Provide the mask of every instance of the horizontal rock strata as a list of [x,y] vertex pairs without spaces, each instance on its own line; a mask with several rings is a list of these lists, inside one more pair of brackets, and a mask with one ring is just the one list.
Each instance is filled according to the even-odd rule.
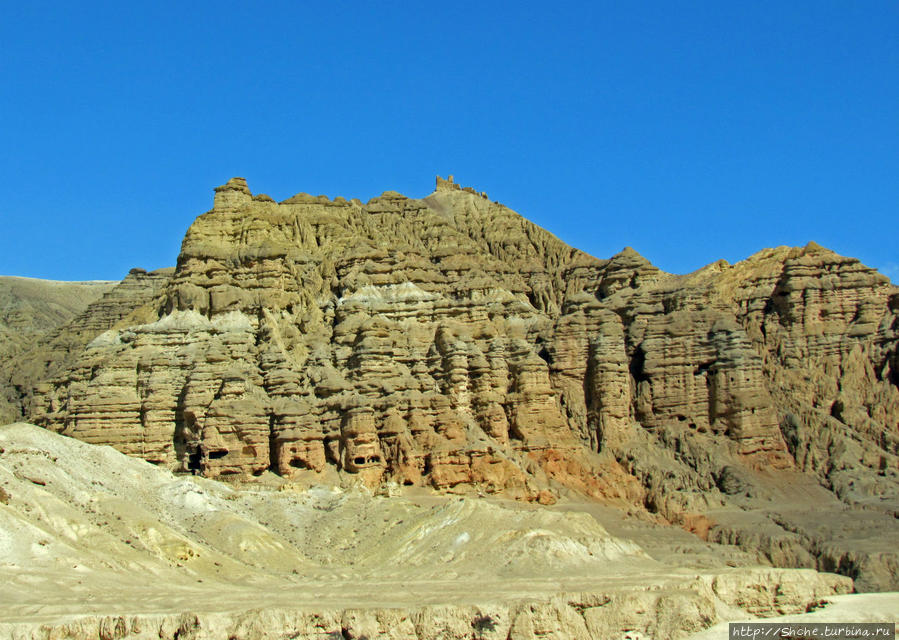
[[22,418],[22,396],[31,392],[34,380],[11,380],[23,364],[27,365],[34,358],[23,358],[22,354],[31,350],[49,334],[77,316],[91,303],[116,286],[117,282],[62,282],[28,278],[0,276],[0,425]]
[[[87,344],[99,334],[121,323],[126,325],[153,317],[157,312],[152,302],[161,292],[174,269],[169,268],[148,273],[141,269],[133,269],[121,283],[73,283],[74,291],[70,292],[64,283],[48,283],[44,285],[65,291],[71,298],[71,308],[75,313],[68,317],[63,316],[59,324],[46,327],[17,343],[17,350],[0,357],[0,387],[5,387],[11,400],[8,415],[3,423],[12,422],[35,410],[32,404],[35,389],[45,381],[72,366]],[[52,303],[55,309],[58,303],[42,291],[37,297],[42,304]]]
[[281,202],[251,192],[243,179],[236,178],[216,189],[213,209],[196,219],[185,237],[175,270],[150,302],[134,300],[138,312],[97,336],[39,393],[32,416],[40,423],[86,441],[105,444],[169,467],[214,476],[263,474],[267,469],[288,477],[334,474],[375,487],[393,483],[459,491],[500,492],[550,502],[565,488],[598,499],[640,506],[689,527],[697,515],[730,503],[754,474],[806,472],[846,503],[899,514],[899,366],[899,293],[888,279],[858,262],[813,245],[765,250],[733,266],[721,261],[684,277],[663,273],[630,248],[604,261],[575,250],[483,194],[444,180],[423,200],[388,191],[368,202],[299,194]]

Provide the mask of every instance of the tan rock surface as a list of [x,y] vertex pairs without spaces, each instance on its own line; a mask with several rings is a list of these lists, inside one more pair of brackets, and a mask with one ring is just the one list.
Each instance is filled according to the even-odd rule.
[[899,592],[888,593],[840,595],[826,597],[811,611],[761,619],[751,616],[747,616],[745,611],[737,611],[721,616],[725,620],[688,637],[692,640],[718,640],[729,634],[729,624],[735,622],[760,622],[781,624],[785,627],[792,625],[805,624],[836,623],[831,629],[831,633],[835,633],[836,624],[855,623],[895,623],[899,609]]
[[115,286],[116,282],[62,282],[20,277],[0,276],[0,425],[22,418],[21,400],[23,395],[30,395],[32,381],[12,380],[18,372],[13,362],[51,332],[81,313],[91,303]]
[[831,557],[810,527],[789,526],[766,501],[766,483],[809,477],[825,492],[814,496],[822,510],[862,509],[880,514],[881,547],[842,540],[839,548],[853,560],[836,565],[866,588],[895,588],[899,575],[872,570],[876,563],[897,566],[891,517],[899,511],[899,374],[897,370],[899,294],[884,276],[815,245],[765,250],[733,266],[720,261],[685,277],[663,273],[630,248],[605,261],[581,253],[482,194],[444,180],[421,201],[388,191],[366,203],[299,194],[280,203],[252,193],[242,178],[215,189],[214,209],[198,217],[185,236],[175,272],[151,305],[92,340],[40,393],[31,416],[48,427],[177,469],[250,478],[271,469],[285,477],[338,484],[425,486],[451,492],[498,493],[549,504],[571,492],[638,510],[731,543],[755,539],[752,520],[716,525],[714,513],[753,512],[799,546],[789,555],[770,550],[766,561],[818,566]]
[[[87,444],[26,424],[0,427],[0,486],[9,498],[0,508],[0,636],[19,639],[73,638],[257,639],[292,638],[514,638],[620,638],[627,629],[652,637],[679,638],[717,622],[722,611],[764,616],[805,610],[810,604],[851,589],[851,579],[831,574],[759,567],[744,555],[717,556],[712,544],[696,553],[682,547],[658,560],[632,541],[612,534],[576,503],[550,509],[515,502],[427,495],[417,489],[404,496],[386,497],[322,486],[304,489],[269,474],[263,484],[225,484],[200,477],[180,475],[106,448]],[[648,538],[654,546],[692,536],[668,527]],[[636,532],[637,522],[616,523]],[[749,566],[727,567],[742,558]]]
[[5,356],[13,345],[10,341],[15,338],[24,339],[30,336],[41,335],[59,326],[81,312],[91,303],[113,288],[116,283],[112,281],[76,282],[67,282],[7,276],[0,276],[0,329],[4,335],[3,347]]
[[[2,423],[12,422],[33,411],[32,403],[35,389],[48,379],[72,365],[88,343],[101,333],[121,322],[125,324],[157,314],[153,301],[160,292],[174,269],[163,269],[149,273],[141,269],[133,269],[122,282],[66,283],[9,278],[17,286],[9,288],[14,300],[25,298],[15,315],[9,314],[0,326],[7,328],[12,336],[6,344],[6,352],[0,355],[0,384],[9,399],[8,409]],[[25,280],[30,287],[23,291],[18,280]],[[23,324],[27,318],[36,317],[27,328]]]

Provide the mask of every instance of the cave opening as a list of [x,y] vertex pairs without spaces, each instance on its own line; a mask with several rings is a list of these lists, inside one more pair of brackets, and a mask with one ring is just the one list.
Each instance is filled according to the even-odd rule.
[[198,448],[188,453],[188,470],[195,472],[199,472],[202,471],[201,463],[202,457],[202,452]]
[[639,346],[634,352],[629,364],[629,370],[636,383],[650,380],[644,369],[646,359],[646,355]]

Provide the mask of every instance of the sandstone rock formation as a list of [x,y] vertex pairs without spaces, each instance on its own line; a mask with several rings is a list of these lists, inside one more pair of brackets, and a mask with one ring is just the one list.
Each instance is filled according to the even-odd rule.
[[[61,282],[27,278],[0,276],[0,425],[22,418],[21,398],[24,393],[30,396],[31,386],[27,380],[24,387],[15,384],[10,378],[18,369],[11,362],[40,341],[48,334],[81,313],[91,303],[115,286],[116,282]],[[25,358],[26,363],[32,358]]]
[[0,385],[3,395],[0,399],[0,424],[12,422],[33,411],[31,404],[36,386],[70,366],[91,339],[121,322],[127,324],[145,319],[141,314],[130,315],[158,295],[174,269],[169,268],[148,273],[142,269],[133,269],[122,282],[104,282],[70,283],[14,278],[0,279],[0,300],[4,301],[6,312],[0,323],[0,329],[5,341],[0,343]]
[[[816,245],[765,250],[733,266],[721,261],[684,277],[663,273],[630,248],[604,261],[575,250],[485,195],[439,179],[436,191],[420,201],[388,191],[367,203],[300,194],[279,203],[250,191],[244,179],[236,178],[216,189],[213,209],[197,218],[185,236],[175,271],[90,343],[37,394],[31,416],[45,426],[179,470],[250,477],[272,470],[285,477],[335,475],[373,488],[391,483],[457,491],[499,492],[549,503],[567,490],[620,505],[635,505],[699,533],[738,544],[751,537],[743,525],[722,525],[731,509],[751,510],[785,535],[790,533],[766,504],[766,482],[791,487],[790,477],[814,478],[830,508],[866,508],[889,518],[899,513],[899,291],[877,272]],[[789,559],[766,555],[769,562],[813,566],[829,562],[809,532]],[[889,554],[896,567],[895,546],[861,550],[849,544],[840,553]],[[899,584],[893,571],[870,582],[870,589]],[[842,567],[857,578],[866,559]]]

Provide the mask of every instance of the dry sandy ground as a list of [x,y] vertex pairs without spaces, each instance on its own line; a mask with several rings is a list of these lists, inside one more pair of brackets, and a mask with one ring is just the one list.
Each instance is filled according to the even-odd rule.
[[[159,627],[116,637],[218,637],[215,626],[244,629],[248,610],[321,612],[342,620],[348,609],[406,611],[418,637],[428,637],[437,607],[457,607],[449,616],[468,633],[446,631],[442,637],[622,637],[629,625],[634,633],[670,633],[673,638],[734,616],[802,612],[809,603],[850,588],[849,579],[807,571],[750,567],[754,559],[741,552],[708,544],[683,531],[627,519],[615,509],[570,503],[549,509],[484,499],[419,495],[390,497],[328,487],[233,485],[173,473],[107,448],[89,445],[27,424],[0,426],[0,637],[45,638],[67,621],[84,618],[78,630],[58,637],[91,637],[89,616],[156,616]],[[163,632],[163,617],[190,611],[210,635]],[[281,620],[262,631],[229,632],[234,638],[318,637],[294,620],[291,635],[265,635]],[[395,625],[375,621],[367,637],[404,637]],[[241,621],[202,622],[217,612],[244,612]],[[495,629],[474,629],[480,612],[490,609]],[[544,613],[527,603],[555,601]]]
[[737,614],[705,630],[691,636],[691,640],[723,640],[728,637],[728,626],[730,622],[768,622],[819,623],[878,622],[895,623],[899,622],[899,593],[877,593],[828,596],[824,606],[809,613],[760,618]]

